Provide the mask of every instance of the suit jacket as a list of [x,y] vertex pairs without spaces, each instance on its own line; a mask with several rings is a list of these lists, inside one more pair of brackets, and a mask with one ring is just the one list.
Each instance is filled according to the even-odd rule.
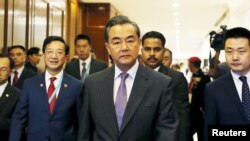
[[23,84],[25,80],[32,77],[36,75],[37,74],[33,71],[25,67],[24,68],[19,78],[18,79],[17,84],[16,82],[16,87],[20,89],[21,90],[22,90]]
[[206,86],[205,93],[205,126],[206,131],[205,132],[207,136],[207,129],[208,125],[238,125],[247,124],[247,122],[246,118],[244,114],[243,106],[241,102],[235,85],[231,73],[227,73],[216,80],[214,82],[210,83]]
[[25,67],[35,72],[36,73],[38,73],[38,68],[32,64],[28,61],[25,63]]
[[46,90],[45,79],[45,73],[43,73],[25,81],[20,100],[17,105],[15,111],[13,115],[13,120],[11,125],[10,136],[10,141],[19,141],[23,129],[27,126],[27,141],[75,141],[77,133],[78,127],[78,118],[80,107],[80,95],[82,91],[83,84],[78,80],[70,76],[64,72],[61,86],[54,110],[52,113],[50,113],[47,94]]
[[174,98],[176,104],[179,117],[179,123],[180,121],[179,127],[179,129],[178,134],[179,132],[178,140],[181,141],[186,141],[189,139],[190,131],[190,126],[189,109],[188,90],[188,85],[187,81],[184,76],[181,72],[175,71],[167,67],[165,67],[162,65],[161,65],[158,72],[160,72],[172,78],[173,82],[173,86],[174,92],[173,94]]
[[[79,63],[79,59],[75,59],[77,60],[73,60],[67,64],[65,68],[65,72],[66,72],[72,76],[78,79],[79,81],[81,78],[81,76]],[[106,68],[107,68],[107,66],[104,62],[99,60],[91,59],[90,66],[89,74],[92,74],[102,70]]]
[[149,69],[141,65],[139,65],[131,92],[124,115],[120,131],[118,128],[113,97],[114,71],[114,67],[105,70],[92,75],[86,79],[86,86],[84,96],[83,106],[81,116],[81,120],[79,132],[78,141],[153,141],[174,141],[176,140],[178,124],[178,116],[172,98],[172,85],[171,78]]
[[11,122],[11,118],[15,108],[17,102],[18,102],[20,94],[20,90],[15,87],[14,87],[9,84],[8,84],[3,93],[0,99],[0,137],[1,141],[8,141],[9,133]]

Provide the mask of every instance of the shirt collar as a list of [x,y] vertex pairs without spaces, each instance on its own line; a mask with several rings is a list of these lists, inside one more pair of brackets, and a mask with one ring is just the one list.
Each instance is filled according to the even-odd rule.
[[7,80],[4,84],[0,85],[0,91],[1,89],[0,96],[1,97],[4,91],[8,84],[8,82]]
[[19,76],[19,74],[21,74],[24,68],[24,64],[21,68],[17,69],[18,70],[13,69],[13,74],[15,70],[16,71],[17,71]]
[[91,59],[91,55],[89,55],[89,56],[86,60],[82,61],[84,60],[79,59],[80,67],[84,61],[86,64],[85,66],[87,69],[89,65],[90,66]]
[[[236,73],[231,70],[231,73],[234,80],[240,81],[239,78],[241,75],[240,75]],[[247,78],[248,83],[250,79],[250,72],[249,72],[245,75]]]
[[45,79],[46,81],[50,81],[51,76],[52,77],[56,77],[57,79],[55,80],[59,80],[59,77],[60,79],[63,75],[63,70],[60,71],[62,72],[59,72],[56,76],[52,76],[51,73],[50,75],[46,69],[45,75]]
[[157,67],[153,70],[156,71],[158,72],[160,68],[160,66]]
[[[134,79],[136,75],[137,69],[138,71],[139,63],[137,59],[136,62],[126,73],[127,73],[130,75],[128,76]],[[115,73],[114,78],[117,79],[122,72],[120,69],[120,67],[119,69],[115,63]]]

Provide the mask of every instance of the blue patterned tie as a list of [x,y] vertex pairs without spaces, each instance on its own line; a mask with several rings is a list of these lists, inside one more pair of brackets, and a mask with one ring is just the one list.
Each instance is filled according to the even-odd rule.
[[250,92],[249,87],[247,82],[247,78],[246,76],[242,76],[238,78],[243,82],[242,91],[242,102],[246,117],[246,118],[249,124],[250,122]]
[[122,122],[124,113],[126,108],[127,102],[127,93],[126,84],[125,82],[126,78],[130,75],[126,73],[121,73],[120,76],[121,78],[121,82],[119,87],[118,90],[115,103],[115,107],[117,120],[119,129],[120,129]]

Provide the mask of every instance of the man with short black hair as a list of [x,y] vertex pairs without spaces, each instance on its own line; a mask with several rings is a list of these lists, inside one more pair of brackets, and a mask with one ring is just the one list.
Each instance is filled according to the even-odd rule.
[[115,16],[108,21],[105,28],[105,45],[114,62],[113,66],[100,72],[94,74],[88,77],[85,82],[85,89],[83,105],[81,115],[78,141],[176,141],[178,124],[178,116],[172,97],[173,91],[171,78],[156,72],[140,64],[139,65],[138,56],[140,48],[140,30],[136,23],[133,22],[125,16]]
[[95,73],[104,69],[108,67],[107,66],[103,61],[97,60],[91,57],[91,51],[92,49],[91,44],[91,40],[89,36],[85,34],[80,34],[76,36],[75,41],[75,50],[76,54],[78,57],[78,59],[75,59],[68,63],[65,68],[65,72],[66,72],[76,78],[83,81],[84,83],[85,78],[89,75]]
[[227,31],[224,37],[224,45],[226,62],[232,71],[220,77],[213,82],[207,85],[205,92],[205,134],[207,140],[208,132],[208,125],[250,125],[250,91],[249,93],[250,78],[250,32],[248,29],[240,27],[236,27]]
[[165,39],[164,35],[159,32],[155,31],[152,31],[145,33],[142,38],[142,41],[141,58],[145,65],[146,66],[157,71],[166,75],[172,78],[173,82],[174,96],[175,104],[176,104],[179,117],[180,125],[179,123],[178,137],[178,141],[188,141],[190,132],[190,123],[189,112],[188,91],[188,85],[186,80],[184,76],[181,72],[178,72],[173,70],[168,67],[166,67],[162,64],[164,57],[164,53]]
[[15,64],[12,72],[10,77],[10,81],[11,85],[12,85],[20,89],[22,89],[24,80],[25,80],[36,75],[36,73],[29,69],[25,67],[26,58],[26,54],[25,49],[23,46],[19,45],[14,45],[16,46],[11,46],[8,50],[8,55],[14,60],[14,64]]
[[11,122],[12,115],[14,111],[17,102],[18,102],[20,94],[20,90],[13,86],[12,87],[8,81],[8,79],[14,66],[14,62],[13,61],[9,56],[2,54],[0,54],[0,137],[1,141],[8,141],[9,133]]
[[81,102],[80,98],[82,93],[83,84],[78,80],[72,77],[63,71],[63,67],[66,61],[69,52],[69,48],[65,44],[64,38],[57,36],[49,36],[44,40],[43,47],[44,59],[46,67],[45,72],[36,76],[25,81],[21,94],[21,97],[17,105],[14,113],[12,122],[11,126],[10,137],[9,141],[20,141],[21,135],[23,133],[23,129],[27,127],[27,141],[76,141],[76,138],[78,130],[78,125]]
[[40,52],[40,48],[36,47],[31,47],[27,52],[27,56],[28,58],[25,64],[25,67],[32,70],[33,71],[37,73],[38,73],[38,69],[36,65],[39,64],[41,56]]

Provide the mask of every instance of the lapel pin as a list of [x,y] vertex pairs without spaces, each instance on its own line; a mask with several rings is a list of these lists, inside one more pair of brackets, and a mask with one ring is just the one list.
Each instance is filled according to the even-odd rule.
[[9,97],[9,94],[4,95],[7,97]]
[[64,87],[67,88],[69,86],[66,84],[64,84]]
[[40,87],[43,87],[43,84],[41,82]]

